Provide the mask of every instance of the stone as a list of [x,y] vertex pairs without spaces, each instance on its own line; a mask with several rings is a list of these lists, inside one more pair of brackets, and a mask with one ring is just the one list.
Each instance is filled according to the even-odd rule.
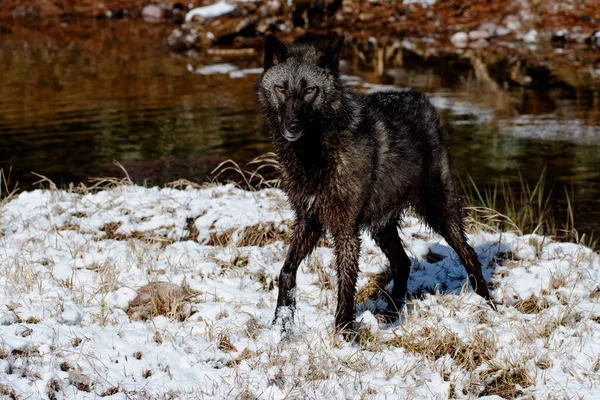
[[450,39],[451,43],[456,47],[462,48],[467,46],[469,39],[469,37],[467,33],[463,32],[455,32]]
[[497,27],[495,31],[496,36],[498,36],[500,37],[509,35],[512,31],[511,29],[504,27]]
[[165,10],[159,6],[154,4],[150,4],[145,6],[142,10],[142,16],[145,22],[162,22],[165,18]]
[[480,48],[484,48],[488,46],[489,44],[489,42],[485,39],[482,38],[470,43],[469,47],[476,49]]
[[469,40],[476,41],[480,39],[488,39],[490,36],[489,32],[485,30],[475,30],[468,33]]
[[523,37],[523,40],[527,43],[537,43],[538,41],[538,35],[537,31],[532,29]]
[[497,28],[497,25],[494,23],[490,22],[486,22],[479,25],[478,30],[481,30],[486,31],[491,35],[493,35],[495,32]]

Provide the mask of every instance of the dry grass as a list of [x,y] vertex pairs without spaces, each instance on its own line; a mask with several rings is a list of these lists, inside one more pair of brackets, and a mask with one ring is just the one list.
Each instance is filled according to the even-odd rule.
[[372,301],[381,300],[390,301],[390,294],[385,291],[385,288],[393,279],[391,271],[388,267],[385,271],[379,274],[370,273],[366,274],[368,282],[358,290],[355,298],[357,303],[364,303],[370,300]]
[[191,300],[198,294],[187,287],[165,282],[152,282],[138,290],[138,296],[131,302],[127,311],[128,315],[134,320],[150,320],[156,316],[161,315],[176,320],[183,321],[188,318],[191,312],[189,305]]
[[126,240],[128,236],[118,233],[117,232],[122,222],[111,222],[104,224],[101,228],[100,226],[100,231],[104,232],[105,235],[102,237],[100,237],[96,240],[104,240],[102,239],[111,240]]
[[262,328],[258,320],[253,316],[251,316],[251,318],[246,322],[244,330],[248,337],[252,339],[257,339],[259,334],[262,329]]
[[267,179],[264,175],[264,170],[271,169],[276,175],[280,167],[275,154],[271,152],[260,156],[247,163],[243,168],[233,160],[229,159],[219,164],[211,173],[215,182],[223,175],[225,174],[241,178],[237,180],[227,180],[247,190],[255,191],[267,187],[279,187],[279,179]]
[[195,218],[187,218],[186,221],[186,229],[188,233],[186,240],[193,241],[197,241],[197,239],[200,233],[197,228],[195,222]]
[[174,240],[162,235],[157,235],[152,232],[144,232],[134,231],[129,234],[118,233],[118,230],[122,224],[119,222],[109,222],[100,227],[100,231],[105,233],[102,235],[98,235],[93,238],[97,241],[106,240],[126,241],[132,239],[142,240],[151,243],[158,243],[164,246],[174,243]]
[[[243,361],[252,358],[256,356],[255,352],[246,348],[245,348],[238,357],[235,358],[227,362],[227,367],[232,368],[238,365]],[[223,351],[227,351],[229,350],[225,350]],[[225,346],[228,348],[230,347]]]
[[0,396],[4,396],[2,397],[5,398],[13,400],[18,400],[19,398],[17,394],[13,388],[7,384],[3,383],[1,384],[0,385]]
[[283,241],[288,243],[291,237],[290,232],[289,225],[285,224],[281,224],[277,226],[274,222],[268,222],[247,226],[242,232],[240,238],[235,245],[239,247],[250,246],[258,246],[262,247],[277,241]]
[[221,268],[220,274],[223,275],[228,272],[247,267],[249,262],[249,258],[240,254],[241,253],[237,252],[230,260],[226,261],[219,259],[215,259],[215,261]]
[[232,242],[232,237],[235,232],[235,228],[231,228],[221,232],[211,231],[209,234],[209,238],[205,245],[213,246],[224,247],[228,245],[228,244]]
[[496,395],[508,399],[515,398],[523,394],[524,389],[534,384],[535,382],[524,365],[514,365],[503,367],[496,363],[491,362],[489,369],[484,370],[480,375],[480,378],[483,382],[483,390],[477,390],[477,396],[487,396]]
[[79,391],[91,392],[93,385],[89,376],[83,373],[76,371],[69,371],[69,383],[76,387]]
[[520,300],[514,304],[514,308],[515,308],[521,312],[527,314],[536,314],[545,309],[548,308],[548,304],[545,298],[543,297],[540,298],[532,295],[527,298],[522,300]]
[[455,332],[443,327],[437,328],[429,327],[425,327],[415,331],[406,331],[401,335],[395,337],[387,342],[387,344],[398,347],[402,347],[411,352],[420,354],[432,361],[437,360],[447,355],[451,357],[455,363],[468,370],[473,370],[482,364],[494,358],[497,352],[495,342],[479,332],[474,332],[472,341],[468,343],[463,342]]
[[237,352],[237,348],[235,347],[231,341],[229,334],[225,332],[223,332],[219,334],[218,340],[219,342],[217,347],[222,351],[227,352]]
[[19,191],[18,187],[18,183],[11,183],[11,175],[12,169],[8,169],[8,173],[5,173],[4,169],[0,168],[0,208],[10,201]]

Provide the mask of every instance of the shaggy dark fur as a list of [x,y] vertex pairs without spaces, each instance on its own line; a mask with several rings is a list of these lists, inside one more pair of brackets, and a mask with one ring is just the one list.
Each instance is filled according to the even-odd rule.
[[449,169],[447,153],[437,112],[425,96],[415,91],[377,93],[363,97],[357,96],[344,86],[339,76],[339,55],[343,37],[322,50],[311,45],[286,46],[270,34],[265,41],[264,72],[257,82],[257,94],[261,108],[269,122],[273,141],[282,169],[281,181],[296,216],[289,252],[280,274],[278,299],[275,320],[281,320],[285,329],[292,323],[295,304],[296,275],[299,264],[313,250],[324,231],[328,231],[334,239],[338,278],[338,301],[335,321],[338,329],[351,328],[353,323],[361,229],[368,229],[389,260],[394,282],[391,308],[400,309],[405,296],[411,263],[402,246],[397,229],[402,212],[410,205],[417,210],[429,226],[442,235],[459,256],[467,271],[471,285],[480,296],[491,300],[475,251],[467,243],[464,232],[461,207]]

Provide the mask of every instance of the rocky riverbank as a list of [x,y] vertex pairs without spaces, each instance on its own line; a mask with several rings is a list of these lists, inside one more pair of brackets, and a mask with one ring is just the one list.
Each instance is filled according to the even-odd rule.
[[550,3],[538,1],[519,1],[507,2],[498,0],[467,2],[453,1],[437,2],[431,0],[395,2],[387,1],[358,2],[334,0],[284,2],[280,1],[202,1],[184,5],[172,0],[150,3],[145,0],[108,0],[101,3],[87,0],[36,2],[10,0],[0,5],[0,25],[6,33],[16,20],[20,25],[39,26],[39,20],[79,17],[122,19],[143,19],[150,23],[160,23],[166,26],[166,43],[171,51],[186,54],[191,57],[259,57],[263,34],[271,32],[290,42],[321,39],[342,34],[346,36],[345,58],[359,68],[373,70],[382,77],[390,68],[401,67],[415,57],[436,62],[443,58],[472,69],[475,78],[493,90],[505,85],[547,84],[550,79],[576,87],[595,85],[600,75],[600,3],[563,0]]

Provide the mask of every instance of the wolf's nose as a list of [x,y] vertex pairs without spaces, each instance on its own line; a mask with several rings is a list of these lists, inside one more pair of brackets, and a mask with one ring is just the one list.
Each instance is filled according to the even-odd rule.
[[290,133],[295,134],[299,133],[301,130],[301,124],[300,120],[296,119],[295,119],[287,123],[287,129]]

